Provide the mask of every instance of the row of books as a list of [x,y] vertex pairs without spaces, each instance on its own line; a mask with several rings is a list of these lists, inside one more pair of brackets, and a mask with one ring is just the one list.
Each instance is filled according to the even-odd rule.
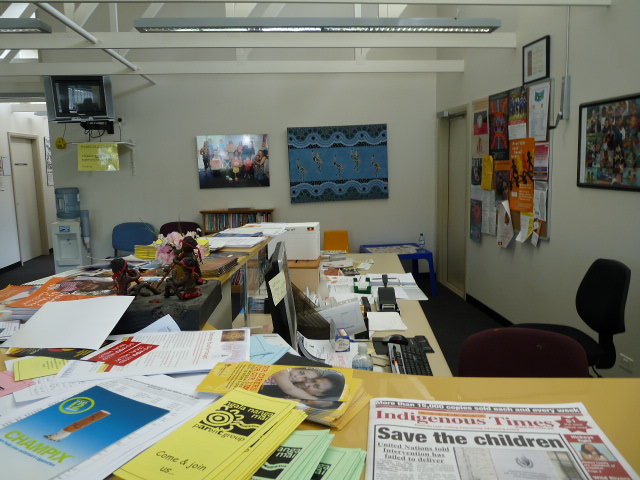
[[204,219],[205,224],[204,227],[206,231],[220,231],[229,228],[234,228],[242,226],[248,223],[258,223],[271,222],[272,214],[267,212],[247,213],[238,212],[239,213],[217,213],[205,214]]

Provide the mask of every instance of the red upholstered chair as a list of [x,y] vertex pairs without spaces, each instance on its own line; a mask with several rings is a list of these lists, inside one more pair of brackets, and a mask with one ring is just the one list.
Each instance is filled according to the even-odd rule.
[[536,329],[516,328],[498,328],[479,332],[467,338],[462,345],[459,366],[459,375],[471,377],[589,377],[589,371],[586,352],[577,341],[565,335]]

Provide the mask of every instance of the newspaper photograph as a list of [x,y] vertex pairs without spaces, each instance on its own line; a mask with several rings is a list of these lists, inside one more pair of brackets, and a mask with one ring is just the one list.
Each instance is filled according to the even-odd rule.
[[416,480],[428,478],[443,480],[568,480],[578,479],[607,480],[640,479],[638,475],[612,444],[581,403],[561,404],[504,404],[449,402],[388,398],[374,398],[370,403],[370,418],[368,434],[367,480]]

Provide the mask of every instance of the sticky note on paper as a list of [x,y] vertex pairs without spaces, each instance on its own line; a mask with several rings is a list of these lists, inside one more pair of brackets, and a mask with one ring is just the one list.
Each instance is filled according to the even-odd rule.
[[31,358],[25,359],[15,362],[14,367],[14,377],[16,381],[36,378],[53,375],[57,374],[66,364],[68,360],[48,357],[39,356]]
[[274,306],[279,304],[281,300],[285,297],[286,293],[286,281],[285,277],[284,272],[280,272],[273,278],[269,281],[269,285],[271,292]]

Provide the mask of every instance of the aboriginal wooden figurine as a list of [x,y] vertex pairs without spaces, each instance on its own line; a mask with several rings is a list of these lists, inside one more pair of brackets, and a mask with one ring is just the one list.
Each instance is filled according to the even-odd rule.
[[113,273],[112,277],[114,282],[114,286],[118,295],[148,296],[152,294],[158,294],[161,292],[148,282],[140,281],[140,274],[138,270],[134,268],[130,268],[127,262],[122,258],[118,257],[111,260],[110,265]]
[[200,263],[202,263],[202,259],[196,239],[191,236],[186,236],[182,239],[181,246],[181,251],[178,256],[179,261],[189,258],[193,258],[194,262],[189,264],[195,265],[195,280],[198,285],[206,283],[202,275],[200,267]]
[[186,300],[197,297],[201,295],[200,289],[197,286],[197,279],[200,278],[197,272],[198,262],[192,257],[186,257],[182,259],[174,259],[170,272],[170,276],[166,279],[165,286],[164,296],[169,297],[175,295],[182,300]]

